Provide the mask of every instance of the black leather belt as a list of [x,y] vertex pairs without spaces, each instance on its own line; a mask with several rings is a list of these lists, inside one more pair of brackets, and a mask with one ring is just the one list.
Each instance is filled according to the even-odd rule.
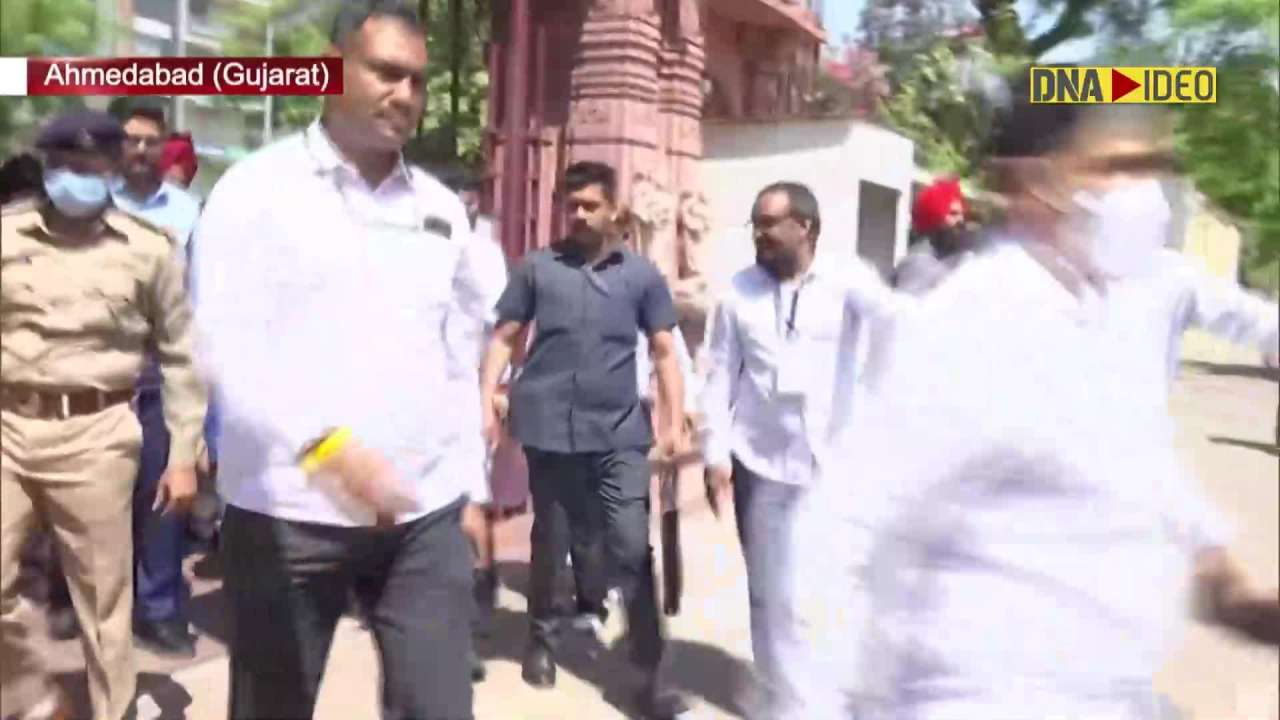
[[53,390],[24,385],[4,384],[0,386],[0,408],[28,418],[47,420],[64,420],[72,417],[93,414],[115,405],[132,402],[134,395],[133,389],[106,391],[89,388],[66,390]]

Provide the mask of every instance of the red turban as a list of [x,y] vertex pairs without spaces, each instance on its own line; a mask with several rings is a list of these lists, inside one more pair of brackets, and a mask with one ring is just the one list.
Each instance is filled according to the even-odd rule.
[[927,187],[920,193],[915,202],[912,214],[913,230],[925,235],[941,228],[954,202],[959,200],[964,208],[964,200],[959,181],[954,179],[938,181]]
[[190,134],[173,134],[166,142],[163,148],[160,164],[161,174],[167,174],[171,167],[177,166],[181,168],[189,180],[195,176],[198,165],[193,143]]

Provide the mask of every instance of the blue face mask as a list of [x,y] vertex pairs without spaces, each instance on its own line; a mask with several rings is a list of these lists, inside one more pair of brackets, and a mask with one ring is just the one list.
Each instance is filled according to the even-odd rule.
[[100,212],[108,203],[110,196],[109,181],[102,176],[81,174],[64,169],[53,169],[44,174],[44,186],[47,196],[57,209],[65,215],[74,218],[85,218]]

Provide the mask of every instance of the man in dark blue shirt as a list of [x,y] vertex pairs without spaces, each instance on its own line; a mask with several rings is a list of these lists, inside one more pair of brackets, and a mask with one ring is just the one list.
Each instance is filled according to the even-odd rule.
[[[577,561],[600,565],[602,548],[605,572],[583,567],[583,577],[604,577],[617,587],[626,608],[632,659],[648,673],[642,704],[650,717],[670,718],[685,710],[684,700],[660,681],[663,649],[649,536],[649,450],[654,441],[649,416],[639,398],[636,379],[636,351],[638,332],[648,335],[664,404],[675,415],[666,426],[683,428],[683,385],[672,332],[677,319],[669,289],[655,265],[625,249],[619,231],[615,170],[605,164],[582,162],[568,167],[562,187],[570,235],[551,247],[531,253],[515,271],[497,307],[497,327],[483,366],[482,387],[485,432],[491,445],[495,445],[501,410],[494,400],[499,379],[509,363],[518,339],[529,324],[537,326],[534,341],[510,397],[510,430],[526,451],[534,510],[530,604],[532,637],[522,675],[531,685],[549,687],[555,683],[553,581],[558,562],[566,553],[566,538],[555,530],[557,512],[563,512],[579,545],[598,549]],[[658,457],[671,457],[684,441],[674,436],[657,438]],[[585,588],[580,604],[603,610],[603,587]],[[603,543],[582,541],[603,535]]]

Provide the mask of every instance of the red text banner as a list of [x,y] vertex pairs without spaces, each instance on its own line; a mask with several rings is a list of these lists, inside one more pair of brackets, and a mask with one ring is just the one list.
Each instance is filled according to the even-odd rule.
[[337,57],[290,57],[268,58],[240,57],[203,58],[183,57],[141,57],[137,58],[27,58],[27,94],[33,96],[76,95],[216,95],[252,96],[277,95],[283,96],[338,95],[343,92],[342,59]]

